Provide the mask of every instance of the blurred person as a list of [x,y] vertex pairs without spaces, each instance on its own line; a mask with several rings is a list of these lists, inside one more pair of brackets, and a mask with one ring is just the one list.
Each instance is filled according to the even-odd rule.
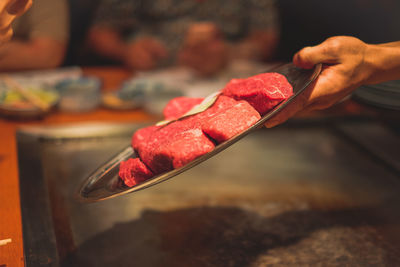
[[68,39],[68,13],[66,0],[36,0],[29,11],[27,13],[15,20],[12,26],[14,30],[14,36],[12,40],[0,47],[0,71],[12,71],[36,69],[53,68],[62,64]]
[[2,0],[0,3],[0,45],[12,38],[13,31],[11,25],[11,24],[15,18],[21,15],[29,9],[32,4],[32,0]]
[[321,73],[314,83],[310,86],[283,110],[265,124],[268,127],[272,127],[284,122],[298,112],[303,111],[315,110],[328,108],[339,101],[362,85],[374,84],[390,80],[400,79],[400,41],[380,44],[368,44],[354,37],[344,36],[338,36],[329,38],[321,44],[311,47],[305,47],[295,54],[293,58],[293,63],[299,67],[308,69],[319,63],[324,63],[323,68]]
[[88,38],[89,44],[98,55],[120,62],[133,69],[144,70],[153,69],[161,64],[170,63],[180,63],[191,67],[200,73],[206,75],[214,73],[223,68],[231,58],[244,57],[249,59],[268,60],[273,53],[278,39],[277,19],[273,0],[247,0],[191,1],[143,0],[139,1],[117,0],[102,0]]

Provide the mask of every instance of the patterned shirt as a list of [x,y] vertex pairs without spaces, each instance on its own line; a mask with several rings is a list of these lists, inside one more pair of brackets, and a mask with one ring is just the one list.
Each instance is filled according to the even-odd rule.
[[171,52],[175,52],[181,44],[188,27],[191,23],[208,21],[215,23],[228,41],[234,42],[243,38],[250,32],[254,30],[264,30],[273,28],[277,29],[277,14],[274,0],[102,0],[95,16],[94,23],[96,25],[109,27],[120,32],[125,37],[127,41],[138,38],[142,36],[150,36],[157,37],[168,47]]

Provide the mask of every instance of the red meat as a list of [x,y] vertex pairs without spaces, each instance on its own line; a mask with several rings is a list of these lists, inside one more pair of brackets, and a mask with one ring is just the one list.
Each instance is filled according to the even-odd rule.
[[282,101],[290,97],[293,93],[292,87],[285,77],[278,73],[264,73],[244,79],[234,79],[229,82],[223,90],[223,94],[227,96],[232,97],[237,100],[247,100],[262,116]]
[[165,142],[153,150],[152,155],[151,168],[161,172],[166,168],[168,169],[166,170],[179,168],[185,165],[200,156],[213,150],[215,146],[213,142],[208,139],[200,129],[192,129],[182,132],[178,133],[171,139]]
[[[142,158],[143,151],[146,150],[152,150],[154,146],[157,146],[164,142],[164,140],[168,140],[172,138],[178,132],[196,128],[200,129],[202,124],[208,118],[213,116],[220,111],[233,106],[238,102],[233,99],[225,96],[220,96],[214,104],[210,108],[203,112],[189,117],[181,121],[177,121],[168,125],[159,127],[155,126],[152,126],[140,129],[133,134],[132,141],[132,146],[139,154]],[[150,147],[149,149],[146,147]]]
[[151,126],[143,128],[142,128],[138,130],[133,134],[131,142],[132,147],[136,150],[134,151],[139,151],[140,149],[144,149],[144,148],[147,144],[147,140],[151,134],[155,132],[159,127],[157,126]]
[[220,112],[237,104],[236,100],[230,97],[220,95],[217,99],[213,105],[203,112],[195,115],[191,117],[190,118],[197,121],[201,124],[204,123],[204,120],[214,116]]
[[[202,132],[197,121],[193,120],[182,120],[170,124],[157,130],[150,134],[144,144],[134,144],[134,146],[138,147],[138,154],[145,164],[149,166],[154,173],[159,173],[168,171],[180,165],[173,162],[187,162],[193,159],[194,155],[199,156],[210,151],[214,148],[214,145]],[[185,146],[184,141],[189,144]],[[198,152],[193,150],[198,148]]]
[[[199,156],[208,152],[214,148],[214,144],[202,133],[201,129],[203,124],[207,119],[224,110],[235,105],[237,101],[231,98],[224,96],[220,96],[214,104],[210,108],[203,112],[189,117],[180,121],[174,122],[165,126],[158,127],[152,126],[137,131],[132,138],[132,145],[135,149],[144,163],[155,173],[160,173],[182,166],[182,162],[188,162]],[[191,137],[194,141],[189,141]],[[186,141],[189,145],[185,145]],[[198,151],[194,151],[195,147]]]
[[215,140],[220,143],[229,139],[245,130],[255,123],[261,118],[259,114],[251,105],[244,101],[240,101],[236,105],[221,112],[212,117],[206,121],[204,123],[202,127],[203,132]]
[[178,97],[173,99],[164,107],[163,114],[165,118],[165,120],[169,120],[179,118],[191,109],[196,105],[202,102],[204,98],[198,98],[182,97]]
[[[184,166],[200,156],[213,150],[215,146],[208,136],[219,143],[229,139],[248,128],[260,119],[260,113],[264,114],[278,104],[292,95],[292,88],[284,76],[276,73],[267,73],[254,76],[247,79],[235,79],[228,83],[215,103],[205,111],[164,126],[152,126],[138,130],[132,137],[132,145],[140,158],[121,163],[119,174],[127,186],[132,186],[154,175]],[[194,106],[202,101],[202,99],[181,97],[170,101],[164,110],[165,119],[174,119],[181,116]]]
[[154,176],[154,173],[138,158],[132,158],[125,161],[124,161],[120,163],[119,175],[124,182],[127,186],[131,187],[144,181]]

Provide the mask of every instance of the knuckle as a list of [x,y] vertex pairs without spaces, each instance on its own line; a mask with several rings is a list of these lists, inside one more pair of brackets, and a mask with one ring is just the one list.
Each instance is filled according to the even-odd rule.
[[330,37],[332,38],[328,38],[325,42],[325,44],[323,47],[323,51],[324,53],[329,55],[336,56],[340,55],[341,52],[343,48],[343,41],[341,38],[337,37]]
[[313,105],[315,110],[319,110],[326,109],[330,107],[334,104],[334,101],[333,101],[329,99],[322,98],[317,100],[316,100]]
[[308,59],[312,49],[312,47],[308,46],[306,47],[304,47],[298,54],[300,60],[304,60],[303,61]]
[[311,47],[306,47],[302,49],[297,53],[296,53],[293,59],[295,63],[303,67],[307,66],[311,64],[312,66],[313,62],[313,48]]

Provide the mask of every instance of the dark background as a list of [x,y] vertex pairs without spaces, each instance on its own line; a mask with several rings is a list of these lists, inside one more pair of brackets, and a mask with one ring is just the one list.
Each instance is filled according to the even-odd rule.
[[[284,61],[290,61],[294,53],[303,47],[318,44],[330,36],[341,35],[349,35],[357,37],[368,43],[380,43],[400,40],[400,0],[323,0],[277,0],[281,31],[280,42],[275,60]],[[81,59],[85,57],[82,49],[87,31],[90,25],[91,20],[99,1],[91,0],[69,0],[71,17],[70,24],[70,42],[66,59],[65,65],[78,64],[84,64]]]
[[298,50],[305,46],[316,45],[331,36],[340,35],[349,35],[354,36],[368,43],[380,43],[400,40],[400,1],[396,0],[329,0],[325,1],[313,0],[278,0],[278,2],[281,24],[281,38],[277,58],[281,60],[291,60],[292,55]]

